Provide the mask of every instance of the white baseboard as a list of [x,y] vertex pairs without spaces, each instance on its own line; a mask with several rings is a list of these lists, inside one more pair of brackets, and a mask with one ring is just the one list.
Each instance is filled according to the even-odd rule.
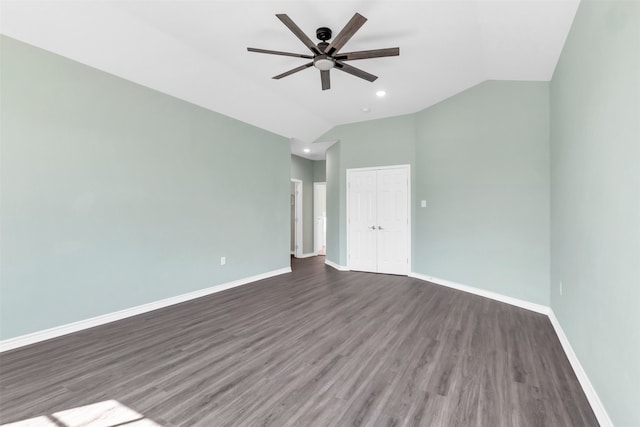
[[539,313],[547,315],[560,341],[564,351],[573,369],[599,423],[603,427],[613,427],[613,424],[587,375],[579,361],[551,308],[546,306],[533,303],[482,289],[412,272],[409,276],[415,278],[488,298],[502,302]]
[[590,404],[601,427],[613,427],[613,423],[582,366],[552,309],[550,309],[548,316],[566,355]]
[[[291,267],[277,270],[218,285],[208,288],[103,315],[29,334],[9,339],[0,341],[0,352],[3,352],[97,326],[187,301],[264,279],[291,272]],[[408,276],[418,279],[492,299],[543,314],[548,316],[566,355],[597,418],[599,423],[603,427],[613,427],[612,421],[572,348],[570,343],[552,309],[548,307],[474,287],[412,272]],[[347,267],[325,259],[325,264],[339,271],[350,271]]]
[[333,268],[340,271],[350,271],[348,267],[340,265],[329,260],[325,258],[325,264],[328,265]]
[[306,258],[310,257],[317,256],[317,253],[309,253],[305,254],[302,254],[296,257],[297,258]]
[[550,311],[550,307],[523,300],[507,296],[501,294],[486,290],[434,277],[412,272],[409,277],[415,278],[451,288],[459,290],[477,295],[495,300],[522,308],[543,314],[548,315]]
[[75,322],[40,331],[0,341],[0,352],[3,352],[50,339],[133,316],[198,298],[232,288],[279,275],[291,272],[291,267],[284,268],[225,283],[204,289],[149,303]]

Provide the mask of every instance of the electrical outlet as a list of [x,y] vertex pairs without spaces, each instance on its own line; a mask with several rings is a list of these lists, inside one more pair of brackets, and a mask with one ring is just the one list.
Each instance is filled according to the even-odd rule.
[[563,294],[563,284],[561,280],[559,283],[559,293],[561,297]]
[[224,256],[223,255],[220,259],[220,265],[225,265],[226,263],[226,257]]

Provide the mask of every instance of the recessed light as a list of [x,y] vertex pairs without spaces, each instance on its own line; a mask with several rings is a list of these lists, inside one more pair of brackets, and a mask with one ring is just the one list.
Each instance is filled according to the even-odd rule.
[[376,92],[376,96],[380,97],[381,98],[385,96],[386,95],[386,91],[382,90],[380,90]]
[[363,112],[367,113],[371,111],[370,108],[366,107],[364,107],[360,110]]
[[302,151],[304,151],[304,153],[310,153],[311,150],[308,148],[306,148]]

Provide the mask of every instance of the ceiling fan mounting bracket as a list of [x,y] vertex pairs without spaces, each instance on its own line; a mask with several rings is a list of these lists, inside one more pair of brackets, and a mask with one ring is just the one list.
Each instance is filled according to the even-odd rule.
[[316,30],[316,37],[320,40],[324,42],[325,41],[331,39],[332,35],[332,31],[330,28],[326,27],[321,27]]

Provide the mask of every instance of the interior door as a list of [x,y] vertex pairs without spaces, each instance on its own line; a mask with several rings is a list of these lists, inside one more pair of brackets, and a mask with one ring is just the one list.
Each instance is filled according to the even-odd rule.
[[348,170],[348,265],[351,270],[404,275],[408,274],[409,216],[409,198],[408,167],[399,167],[374,170]]
[[408,274],[408,182],[407,169],[385,169],[377,171],[377,269],[378,273],[397,274]]
[[314,225],[314,252],[320,255],[325,255],[326,251],[326,182],[314,182],[314,216],[315,220]]
[[349,204],[348,208],[349,216],[349,266],[351,270],[368,271],[377,271],[376,236],[376,184],[377,176],[376,171],[357,171],[349,174]]

